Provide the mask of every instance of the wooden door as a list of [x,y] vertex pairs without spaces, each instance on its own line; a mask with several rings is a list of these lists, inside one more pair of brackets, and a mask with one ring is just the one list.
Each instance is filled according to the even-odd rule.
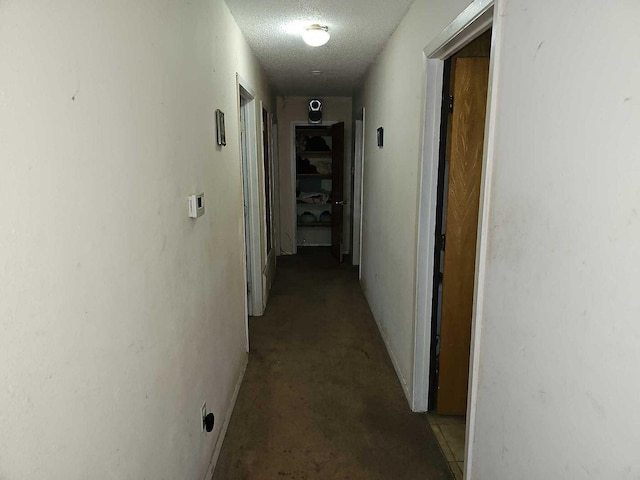
[[344,195],[344,123],[340,122],[331,126],[332,136],[332,185],[331,200],[332,204],[331,219],[331,254],[342,263],[343,224],[344,210],[345,206]]
[[437,409],[440,414],[465,415],[466,408],[475,266],[475,259],[483,149],[489,66],[489,58],[457,58],[454,63],[452,84],[453,94],[453,108],[451,123],[448,184],[446,206],[446,236],[444,252],[443,281]]

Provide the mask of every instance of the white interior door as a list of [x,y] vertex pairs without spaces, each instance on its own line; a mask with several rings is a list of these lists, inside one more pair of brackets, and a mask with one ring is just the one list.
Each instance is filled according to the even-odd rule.
[[240,100],[240,133],[242,164],[243,192],[243,200],[245,247],[246,262],[247,294],[247,310],[249,316],[253,315],[253,303],[251,300],[252,258],[250,235],[251,229],[251,225],[249,211],[250,200],[249,189],[249,183],[248,154],[247,141],[245,132],[246,126],[246,118],[245,111],[247,102],[241,95]]
[[239,78],[238,90],[239,100],[242,165],[243,187],[243,197],[245,216],[245,238],[247,274],[248,312],[249,316],[259,316],[263,314],[264,310],[263,272],[262,271],[265,260],[261,240],[261,232],[264,227],[264,220],[261,215],[260,200],[261,191],[259,183],[258,166],[258,148],[256,104],[255,97],[249,88],[242,83]]

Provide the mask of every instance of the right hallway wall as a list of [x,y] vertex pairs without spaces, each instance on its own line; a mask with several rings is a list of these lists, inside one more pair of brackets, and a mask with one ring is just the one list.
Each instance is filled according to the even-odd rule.
[[[636,61],[640,40],[640,3],[634,0],[614,0],[607,2],[497,0],[494,14],[495,80],[493,149],[489,157],[488,212],[483,249],[485,263],[477,322],[479,341],[472,443],[468,448],[466,480],[557,479],[635,479],[640,477],[640,411],[636,405],[640,394],[640,211],[640,62]],[[417,0],[364,81],[364,86],[354,100],[355,109],[366,108],[362,284],[407,391],[413,357],[413,325],[417,196],[424,89],[422,49],[470,2]],[[385,126],[385,146],[380,150],[375,144],[375,128]],[[425,36],[404,34],[420,25]]]
[[[417,227],[418,202],[425,78],[423,56],[423,48],[470,4],[469,0],[417,0],[411,8],[367,73],[363,86],[353,99],[354,118],[359,118],[365,106],[365,155],[364,164],[361,283],[373,314],[378,324],[407,397],[412,397]],[[379,148],[376,142],[376,130],[379,126],[384,128],[384,146]]]

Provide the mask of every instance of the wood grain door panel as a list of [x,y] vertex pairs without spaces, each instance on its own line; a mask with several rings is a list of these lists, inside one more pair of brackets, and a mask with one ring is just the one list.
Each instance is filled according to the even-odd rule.
[[331,215],[331,254],[341,262],[342,261],[343,224],[344,206],[339,202],[343,202],[344,196],[344,123],[340,122],[331,126],[332,134],[332,185],[331,200],[332,204]]
[[451,125],[446,216],[446,241],[444,254],[443,283],[437,409],[440,414],[465,415],[466,408],[475,266],[478,218],[489,66],[489,58],[457,58],[455,62],[455,74],[453,80],[453,95],[454,99]]

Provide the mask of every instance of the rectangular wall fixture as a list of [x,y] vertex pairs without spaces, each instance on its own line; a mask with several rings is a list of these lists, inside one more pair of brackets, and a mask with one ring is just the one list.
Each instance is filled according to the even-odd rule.
[[200,193],[189,196],[188,201],[189,213],[189,217],[194,218],[200,217],[204,214],[205,210],[204,197],[204,193]]

